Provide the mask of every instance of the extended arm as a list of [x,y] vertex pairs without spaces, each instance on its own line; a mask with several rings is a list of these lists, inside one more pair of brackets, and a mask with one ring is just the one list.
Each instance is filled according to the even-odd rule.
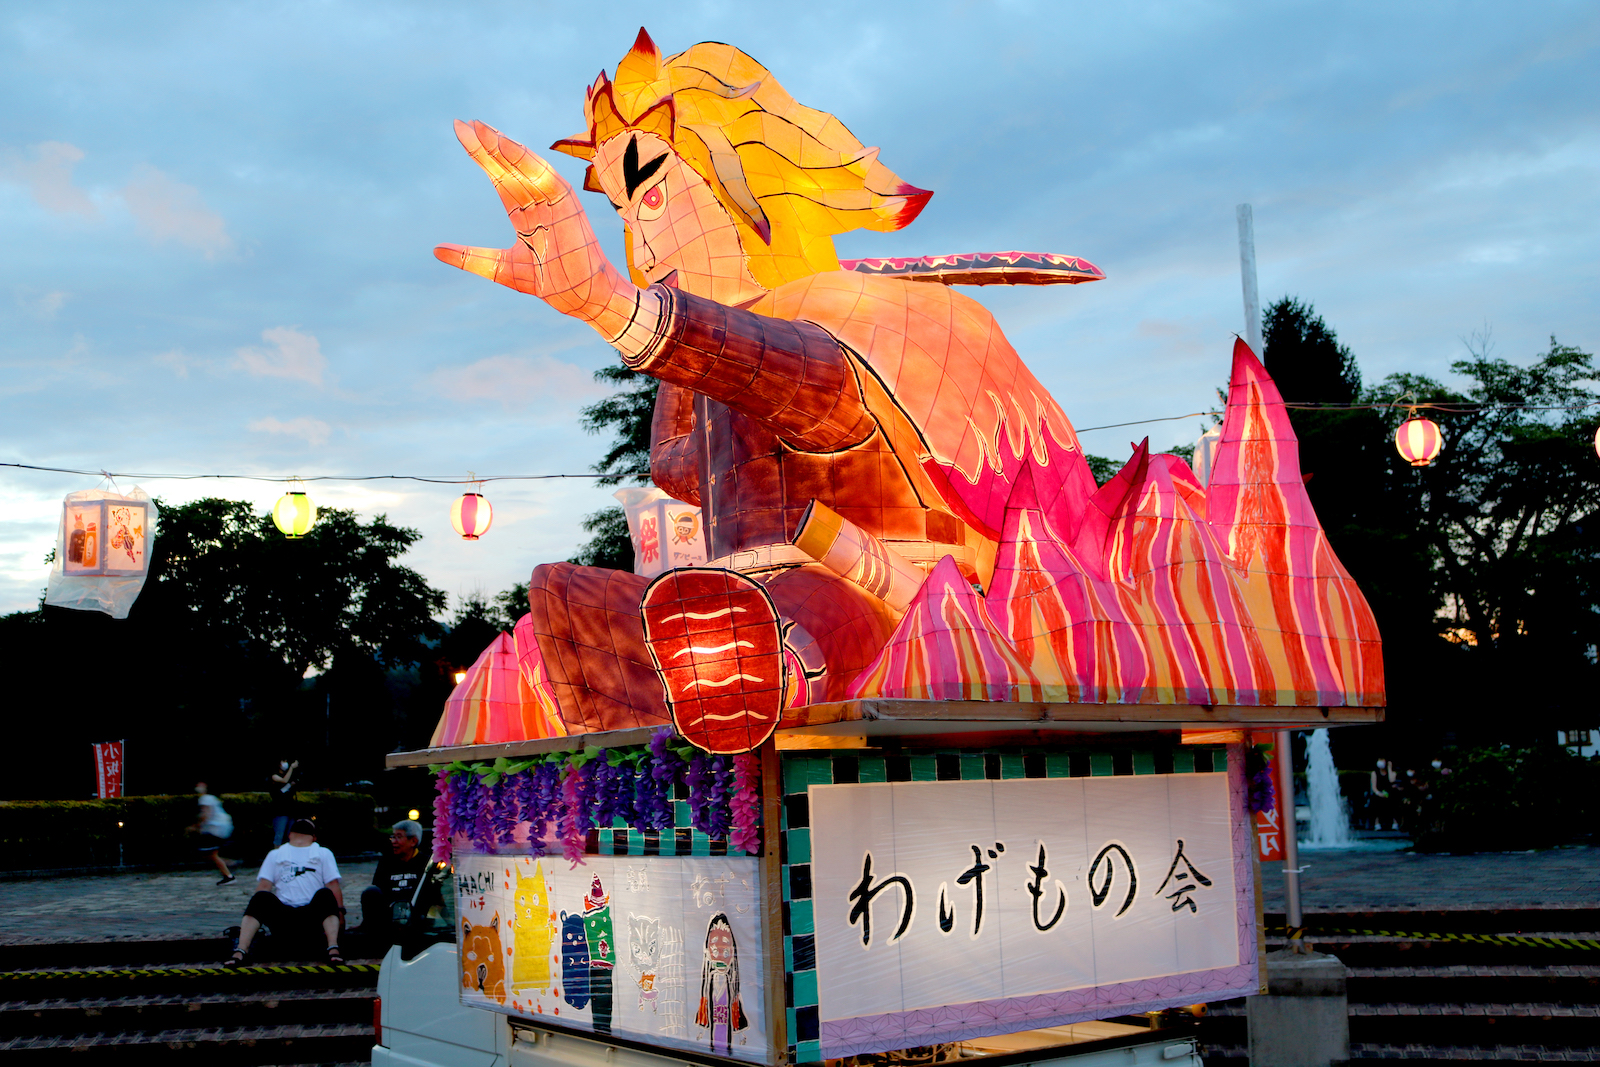
[[518,243],[507,250],[438,245],[434,254],[445,262],[539,297],[561,312],[587,322],[617,349],[627,363],[661,380],[707,396],[758,420],[795,448],[805,451],[833,451],[861,442],[875,426],[866,412],[844,351],[836,339],[815,324],[778,319],[735,308],[663,284],[640,289],[606,261],[574,190],[545,161],[492,128],[476,123],[457,123],[457,134],[473,159],[490,175],[518,234]]
[[855,445],[872,433],[875,424],[864,405],[843,348],[827,331],[809,322],[779,319],[728,306],[672,288],[655,286],[641,292],[639,313],[617,344],[625,363],[663,381],[703,394],[760,421],[797,449],[822,453]]

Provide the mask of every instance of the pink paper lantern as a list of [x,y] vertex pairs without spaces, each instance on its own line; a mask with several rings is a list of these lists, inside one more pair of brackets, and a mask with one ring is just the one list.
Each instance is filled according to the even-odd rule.
[[1442,437],[1439,427],[1428,418],[1413,417],[1402,423],[1395,433],[1395,445],[1400,454],[1414,467],[1429,466],[1442,447]]
[[492,521],[492,509],[488,500],[481,493],[469,492],[462,495],[452,506],[452,523],[456,531],[465,540],[477,540],[490,528]]

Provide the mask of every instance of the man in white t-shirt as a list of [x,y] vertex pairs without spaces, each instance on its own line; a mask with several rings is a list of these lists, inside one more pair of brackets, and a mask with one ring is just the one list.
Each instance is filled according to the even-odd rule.
[[320,923],[327,940],[327,958],[330,963],[344,963],[338,942],[341,919],[345,911],[339,872],[333,853],[315,842],[315,824],[304,818],[296,820],[289,828],[288,843],[268,852],[259,874],[256,893],[251,898],[240,926],[239,945],[224,966],[237,967],[243,963],[253,938],[263,924],[281,938],[295,928]]

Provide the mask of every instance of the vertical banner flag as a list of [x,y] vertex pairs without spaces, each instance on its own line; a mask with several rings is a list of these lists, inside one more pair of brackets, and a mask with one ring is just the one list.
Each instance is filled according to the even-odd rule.
[[[1257,845],[1257,857],[1260,862],[1280,861],[1284,859],[1282,834],[1283,826],[1280,814],[1282,810],[1281,797],[1275,795],[1272,806],[1254,814]],[[1255,745],[1276,745],[1276,733],[1269,731],[1255,731],[1250,734],[1250,742]]]
[[93,743],[97,786],[97,797],[101,799],[122,797],[123,793],[124,757],[124,740]]

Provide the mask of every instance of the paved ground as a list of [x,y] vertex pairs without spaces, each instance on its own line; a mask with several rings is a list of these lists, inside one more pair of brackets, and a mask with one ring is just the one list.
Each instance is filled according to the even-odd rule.
[[[1529,853],[1496,853],[1461,856],[1420,854],[1398,851],[1340,850],[1301,850],[1301,905],[1306,912],[1378,909],[1495,909],[1546,907],[1600,907],[1600,847],[1575,846]],[[1282,910],[1284,895],[1283,863],[1262,864],[1262,884],[1267,910]]]
[[[1398,851],[1338,850],[1302,852],[1302,902],[1307,912],[1374,909],[1478,909],[1553,906],[1600,907],[1600,847],[1581,846],[1529,853],[1504,853],[1469,856],[1421,855]],[[0,943],[218,936],[221,930],[237,923],[253,887],[253,869],[242,869],[238,883],[217,888],[213,872],[98,874],[0,882]],[[360,887],[370,883],[374,861],[341,865],[353,922]],[[1282,863],[1263,864],[1262,879],[1267,910],[1283,909]]]
[[[92,874],[0,882],[0,944],[35,942],[94,941],[159,938],[216,937],[227,927],[237,925],[254,887],[257,867],[238,867],[238,881],[219,888],[215,870],[162,873]],[[359,890],[370,883],[377,861],[340,864],[351,925],[359,921]]]

